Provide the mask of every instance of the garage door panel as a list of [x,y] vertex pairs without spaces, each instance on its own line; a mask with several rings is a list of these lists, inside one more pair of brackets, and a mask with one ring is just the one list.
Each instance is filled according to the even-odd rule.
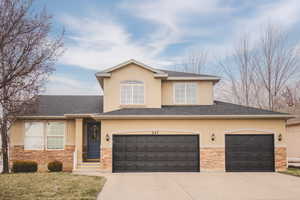
[[226,151],[225,156],[226,167],[226,171],[274,171],[274,139],[273,135],[226,135],[225,140]]
[[198,135],[135,135],[115,135],[113,138],[113,172],[142,172],[177,171],[199,171],[199,152]]

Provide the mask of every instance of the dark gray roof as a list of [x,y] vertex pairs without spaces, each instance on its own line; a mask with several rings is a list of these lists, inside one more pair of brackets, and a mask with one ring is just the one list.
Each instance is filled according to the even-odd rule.
[[88,114],[97,113],[103,115],[262,115],[287,114],[285,113],[273,112],[271,111],[254,108],[228,103],[217,101],[212,105],[183,106],[162,106],[162,108],[126,108],[104,113],[103,112],[103,96],[75,96],[41,95],[38,102],[37,107],[34,112],[27,115],[30,116],[62,116],[65,114]]
[[103,115],[272,115],[277,114],[282,115],[280,114],[286,115],[286,113],[282,113],[265,110],[249,107],[228,103],[217,101],[212,105],[207,105],[185,106],[162,106],[162,108],[127,108],[113,111],[109,112],[103,113]]
[[157,69],[164,72],[168,74],[169,77],[206,77],[215,78],[219,78],[219,77],[211,75],[203,74],[192,73],[184,72],[175,71],[165,70]]
[[69,96],[47,95],[41,95],[39,98],[37,106],[34,110],[36,111],[29,114],[27,115],[36,116],[62,116],[65,114],[79,114],[98,113],[102,113],[103,106],[103,96],[75,96],[71,95]]

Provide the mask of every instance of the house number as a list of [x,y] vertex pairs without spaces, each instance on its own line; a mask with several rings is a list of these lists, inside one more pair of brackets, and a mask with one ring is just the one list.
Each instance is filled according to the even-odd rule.
[[158,131],[152,131],[153,136],[154,135],[158,135]]

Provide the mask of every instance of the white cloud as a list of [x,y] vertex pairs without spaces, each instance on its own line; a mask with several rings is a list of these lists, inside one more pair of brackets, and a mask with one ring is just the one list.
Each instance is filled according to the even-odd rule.
[[[187,1],[175,0],[160,0],[158,1],[125,1],[118,8],[128,11],[128,14],[138,18],[143,19],[154,25],[155,28],[141,39],[133,38],[131,34],[131,30],[127,30],[125,26],[119,23],[113,17],[109,16],[102,17],[98,14],[91,15],[91,17],[85,18],[65,15],[60,18],[65,27],[71,32],[68,38],[71,42],[66,45],[67,50],[60,62],[69,65],[74,65],[86,68],[101,70],[132,58],[136,59],[151,65],[157,66],[168,65],[172,64],[172,58],[164,59],[159,58],[161,54],[170,44],[177,44],[185,40],[184,36],[195,34],[182,25],[191,20],[190,15],[202,16],[217,12],[222,14],[229,9],[219,4],[220,0],[207,0],[203,1],[193,0]],[[208,30],[203,30],[203,33],[209,34]]]
[[[152,30],[139,39],[134,37],[124,24],[122,24],[113,17],[108,15],[95,14],[88,17],[77,17],[65,15],[60,18],[68,32],[66,46],[67,50],[60,62],[69,65],[74,65],[86,68],[101,70],[132,58],[139,60],[147,64],[157,66],[170,65],[182,58],[165,55],[164,59],[161,56],[170,45],[184,43],[188,37],[197,38],[204,36],[214,41],[201,43],[194,39],[193,44],[186,48],[195,51],[204,49],[208,49],[211,53],[212,59],[229,54],[232,47],[241,34],[248,31],[251,35],[258,36],[263,25],[270,21],[283,26],[286,30],[299,22],[299,13],[300,5],[297,0],[287,0],[271,1],[268,3],[258,1],[254,4],[244,2],[239,5],[242,9],[249,8],[254,9],[253,13],[247,16],[234,14],[241,8],[226,6],[222,0],[191,0],[187,1],[177,0],[153,0],[149,1],[131,0],[122,2],[118,8],[127,11],[128,14],[140,19],[145,20],[145,24],[151,24]],[[228,33],[222,34],[215,25],[203,26],[196,21],[206,19],[216,19],[220,25],[220,20],[230,20],[230,24],[226,25]],[[216,43],[214,37],[218,38],[220,42]],[[184,52],[184,49],[177,50]]]
[[74,65],[86,68],[101,70],[129,59],[134,58],[143,62],[154,64],[166,64],[169,62],[156,60],[157,52],[147,44],[143,43],[139,43],[133,39],[128,31],[121,25],[109,19],[79,18],[68,16],[64,16],[62,20],[67,29],[71,30],[74,34],[68,38],[72,42],[66,45],[67,50],[60,62],[69,65]]
[[[239,16],[232,17],[231,22],[231,27],[228,27],[230,33],[225,34],[221,37],[225,37],[224,38],[223,42],[217,43],[208,43],[204,45],[200,44],[196,44],[190,48],[197,49],[207,49],[212,53],[210,59],[213,60],[220,59],[225,56],[229,56],[232,55],[232,51],[235,44],[238,42],[239,38],[246,34],[250,36],[252,42],[256,42],[264,29],[269,24],[277,26],[284,31],[288,31],[299,23],[300,19],[300,5],[298,0],[281,0],[279,1],[270,1],[269,3],[261,4],[257,3],[253,14],[246,16],[241,15]],[[216,37],[220,36],[220,33],[212,35]]]
[[206,28],[191,26],[187,24],[194,23],[202,17],[213,16],[213,17],[228,13],[233,9],[221,3],[221,0],[190,0],[186,1],[180,0],[160,0],[142,1],[136,0],[134,1],[130,0],[122,3],[120,7],[129,11],[128,13],[139,18],[146,20],[154,24],[158,25],[156,30],[151,33],[152,42],[150,45],[159,53],[164,50],[167,46],[175,43],[179,43],[184,42],[187,36],[195,36],[196,31],[198,36],[203,35],[208,35],[212,32]]
[[44,94],[53,95],[75,95],[73,94],[80,95],[98,95],[102,94],[102,91],[97,81],[89,82],[76,80],[68,77],[66,76],[58,75],[54,75],[49,78],[49,82],[46,86]]

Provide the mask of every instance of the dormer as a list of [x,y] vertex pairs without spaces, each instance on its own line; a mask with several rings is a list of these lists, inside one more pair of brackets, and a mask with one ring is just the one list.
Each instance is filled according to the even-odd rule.
[[215,76],[187,73],[156,69],[134,60],[130,60],[116,66],[97,73],[96,76],[103,90],[104,99],[103,106],[103,111],[105,112],[125,108],[160,108],[165,105],[209,105],[213,104],[213,85],[221,79]]

